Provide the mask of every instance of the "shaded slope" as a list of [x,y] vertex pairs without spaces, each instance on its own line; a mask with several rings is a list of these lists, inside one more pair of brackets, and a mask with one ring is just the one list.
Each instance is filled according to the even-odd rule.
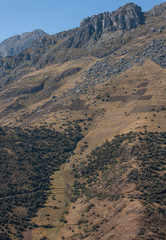
[[[13,58],[0,59],[1,70],[0,91],[0,126],[11,126],[32,127],[47,126],[46,141],[42,139],[34,143],[41,147],[44,154],[39,163],[49,161],[45,148],[48,140],[50,152],[52,144],[52,134],[48,128],[62,132],[61,138],[68,122],[73,120],[81,125],[84,137],[78,144],[76,149],[61,173],[55,173],[52,188],[57,188],[57,200],[52,199],[53,193],[48,197],[46,206],[38,211],[34,220],[39,227],[32,231],[32,235],[38,240],[38,235],[47,237],[54,240],[54,227],[64,226],[58,240],[64,236],[67,239],[123,239],[163,239],[165,222],[164,218],[165,214],[165,170],[163,154],[165,150],[164,138],[166,114],[166,92],[165,27],[165,3],[144,14],[145,22],[132,29],[117,29],[109,31],[109,27],[103,28],[99,31],[93,30],[90,35],[86,24],[91,24],[91,28],[96,29],[96,20],[100,26],[105,17],[111,18],[111,14],[107,13],[92,17],[84,22],[85,31],[81,34],[82,27],[78,28],[52,36],[45,37],[33,43],[32,48],[25,51]],[[64,207],[66,203],[65,195],[67,191],[64,178],[67,174],[71,180],[70,185],[75,179],[71,207],[64,215]],[[29,152],[24,152],[19,143],[14,150],[9,148],[13,152],[8,152],[2,143],[3,162],[6,157],[12,161],[17,162],[17,156],[9,154],[16,152],[13,150],[23,151],[23,155],[28,158]],[[23,178],[23,172],[16,167],[15,171]],[[38,156],[38,148],[34,148],[33,157]],[[61,190],[63,194],[63,201],[59,203]],[[6,168],[14,169],[14,165],[9,164]],[[40,164],[34,170],[40,173]],[[51,211],[54,204],[60,207]],[[27,139],[21,138],[24,146]],[[156,182],[150,181],[152,174]],[[49,157],[55,163],[54,155]],[[40,201],[46,201],[43,194]],[[56,143],[53,148],[53,154],[56,149]],[[88,160],[86,155],[92,152]],[[59,225],[59,216],[63,217]],[[118,134],[123,134],[110,141]],[[20,222],[21,230],[25,228]],[[159,192],[155,184],[160,186]],[[29,189],[26,183],[23,187]],[[82,35],[78,39],[78,33]],[[61,176],[58,182],[57,176]],[[5,140],[6,145],[10,144]],[[21,210],[21,214],[26,212]],[[8,233],[7,225],[5,227]]]
[[[3,239],[19,239],[23,230],[29,227],[33,227],[33,223],[29,223],[30,219],[34,216],[38,209],[43,207],[49,193],[48,191],[50,187],[50,176],[60,168],[61,164],[66,162],[72,152],[75,148],[77,143],[82,137],[79,126],[75,124],[73,126],[70,124],[65,131],[61,133],[44,127],[32,129],[24,129],[18,128],[5,130],[1,129],[0,136],[0,156],[1,160],[0,165],[1,178],[0,195],[0,223],[1,221],[0,235]],[[4,237],[8,235],[8,238]]]
[[34,30],[33,32],[23,33],[24,34],[14,36],[7,39],[0,43],[0,55],[1,57],[5,57],[9,56],[11,57],[15,55],[17,55],[24,50],[30,48],[33,42],[38,39],[48,35],[44,31],[40,30]]

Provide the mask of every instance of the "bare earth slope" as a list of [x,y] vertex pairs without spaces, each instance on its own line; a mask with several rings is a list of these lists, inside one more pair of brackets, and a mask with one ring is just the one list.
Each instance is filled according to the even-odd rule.
[[[32,215],[31,223],[21,228],[25,240],[31,239],[36,240],[46,239],[53,240],[67,239],[106,240],[126,240],[165,239],[166,231],[165,225],[166,205],[165,177],[166,163],[165,155],[166,139],[166,40],[165,3],[143,14],[138,6],[129,4],[117,10],[119,27],[115,28],[115,13],[105,13],[83,20],[79,28],[35,41],[33,47],[15,57],[1,59],[0,100],[0,126],[4,129],[15,131],[16,127],[23,129],[39,129],[43,127],[57,131],[63,134],[69,124],[74,124],[77,130],[81,128],[82,139],[69,134],[70,141],[76,137],[77,146],[73,144],[71,154],[61,160],[61,165],[56,172],[50,172],[50,184],[49,195],[42,208]],[[4,231],[13,231],[10,223]],[[14,234],[10,234],[10,239],[18,239]],[[55,150],[55,146],[49,145],[51,149]],[[48,135],[48,142],[51,144],[51,139]],[[132,7],[132,14],[127,13]],[[95,25],[98,20],[98,31]],[[45,151],[43,157],[47,159]],[[105,25],[100,26],[103,20]],[[135,22],[130,21],[134,18]]]

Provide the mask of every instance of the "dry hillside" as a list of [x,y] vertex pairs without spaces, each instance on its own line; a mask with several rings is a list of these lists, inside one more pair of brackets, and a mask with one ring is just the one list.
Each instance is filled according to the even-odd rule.
[[[114,13],[97,15],[83,21],[78,29],[43,38],[34,42],[33,47],[14,57],[0,59],[0,137],[1,179],[1,218],[0,239],[48,240],[76,240],[80,239],[93,240],[152,240],[165,239],[166,233],[166,187],[166,78],[166,5],[165,3],[145,13],[141,13],[139,8],[130,4],[116,10],[120,17],[124,13],[127,22],[138,14],[134,25],[125,25],[119,20],[120,28],[114,29],[107,26],[96,33],[93,29],[96,18],[100,24],[101,18],[114,19]],[[128,11],[132,7],[133,16],[128,16]]]

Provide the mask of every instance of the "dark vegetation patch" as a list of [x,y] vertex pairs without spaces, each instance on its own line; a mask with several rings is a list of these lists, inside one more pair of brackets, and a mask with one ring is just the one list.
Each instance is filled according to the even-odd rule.
[[148,89],[141,89],[137,91],[136,94],[136,95],[140,95],[141,96],[145,94],[147,90]]
[[62,83],[61,81],[67,77],[69,77],[77,73],[83,69],[79,67],[74,67],[76,68],[71,68],[66,70],[60,74],[55,77],[51,82],[50,84],[49,82],[49,89],[57,89]]
[[23,109],[25,106],[17,101],[13,103],[6,107],[6,109],[4,109],[4,110],[0,112],[0,118],[4,118],[3,117],[8,115],[9,114],[19,110]]
[[152,110],[152,105],[146,105],[140,104],[142,105],[139,105],[133,108],[130,113],[135,113],[148,112],[152,111],[151,108]]
[[[139,134],[138,137],[141,146],[135,145],[133,149],[133,153],[136,158],[140,169],[134,169],[130,172],[128,176],[131,182],[135,183],[136,188],[140,193],[138,197],[146,208],[144,215],[145,215],[144,223],[141,230],[140,235],[144,236],[148,239],[164,239],[166,235],[166,182],[166,132],[156,133],[158,132],[152,133],[151,132],[144,134]],[[151,230],[152,234],[149,234]]]
[[88,107],[83,104],[85,104],[85,100],[82,100],[78,98],[75,100],[73,100],[71,106],[70,104],[70,109],[73,110],[78,111],[82,109],[86,109]]
[[[66,101],[64,105],[64,103],[62,104],[57,103],[56,105],[56,103],[52,106],[50,101],[44,104],[41,109],[43,109],[47,107],[48,109],[48,107],[52,110],[50,111],[58,112],[56,111],[69,110],[69,109],[72,110],[76,111],[83,110],[84,110],[88,108],[88,105],[85,105],[85,100],[82,100],[78,98],[74,99],[76,100],[73,100],[71,104],[67,105]],[[55,100],[54,100],[55,102],[57,101]]]
[[143,82],[145,83],[141,83],[138,87],[146,87],[148,84],[148,82]]
[[144,95],[146,96],[142,96],[137,100],[150,100],[152,97],[152,95]]
[[[106,141],[101,147],[96,147],[87,158],[87,162],[83,162],[74,168],[73,173],[77,179],[74,184],[72,201],[76,200],[84,194],[89,200],[94,197],[96,197],[100,200],[105,199],[105,198],[111,201],[116,201],[124,198],[125,194],[132,200],[137,199],[142,202],[145,209],[143,216],[140,222],[140,239],[164,239],[166,232],[166,151],[166,132],[143,132],[136,133],[130,132],[127,134],[118,135],[110,142]],[[125,184],[135,183],[135,193],[124,193],[122,190]],[[137,166],[136,168],[131,167],[131,160],[134,160]]]
[[64,71],[64,72],[59,75],[55,77],[54,81],[56,82],[60,81],[60,80],[72,75],[77,73],[78,72],[82,70],[82,68],[78,67],[74,67],[76,68],[71,68]]
[[23,89],[19,94],[21,95],[26,94],[31,94],[36,93],[42,90],[43,90],[44,86],[44,80],[42,83],[37,86],[30,88]]
[[25,106],[17,102],[15,102],[13,103],[6,108],[6,110],[18,110],[24,108]]
[[152,111],[160,112],[161,111],[165,111],[166,109],[166,108],[163,104],[162,106],[153,106],[151,110]]
[[80,126],[76,123],[70,123],[63,132],[58,132],[53,129],[49,129],[45,127],[23,129],[19,127],[12,129],[7,128],[5,129],[0,129],[0,187],[0,239],[10,239],[9,234],[13,236],[15,235],[15,239],[22,239],[21,234],[24,230],[34,228],[33,223],[30,223],[30,218],[34,217],[38,209],[44,206],[46,200],[49,193],[48,190],[49,190],[51,177],[54,171],[59,170],[61,164],[66,162],[75,148],[78,141],[82,138]]
[[108,98],[110,102],[111,101],[127,101],[127,100],[129,96],[125,96],[121,95],[123,96],[111,96]]
[[101,99],[103,101],[110,101],[108,102],[113,101],[111,102],[118,101],[127,101],[128,99],[131,95],[122,95],[110,96],[110,94],[106,93],[106,95],[105,96],[101,96],[100,94],[95,98],[97,99]]

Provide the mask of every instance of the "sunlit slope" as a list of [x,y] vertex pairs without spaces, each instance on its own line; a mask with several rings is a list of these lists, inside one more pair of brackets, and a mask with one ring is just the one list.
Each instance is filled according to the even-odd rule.
[[[46,239],[53,240],[65,239],[70,240],[86,239],[91,240],[114,240],[135,239],[139,240],[156,239],[164,239],[165,229],[165,160],[166,104],[166,62],[165,58],[166,48],[166,27],[164,15],[164,3],[161,17],[158,13],[158,9],[145,13],[146,23],[131,30],[119,30],[111,32],[105,32],[94,42],[93,36],[88,42],[83,39],[81,47],[67,46],[69,36],[80,30],[76,29],[53,36],[47,36],[44,42],[40,40],[34,43],[34,49],[27,49],[23,55],[8,59],[0,59],[4,68],[5,60],[10,66],[0,80],[0,125],[4,130],[8,129],[10,141],[6,140],[7,147],[4,151],[10,163],[14,155],[12,166],[18,164],[16,151],[21,152],[23,160],[28,145],[23,137],[24,144],[22,145],[16,141],[16,148],[11,136],[11,130],[14,131],[14,142],[18,135],[17,131],[29,131],[31,140],[31,133],[36,132],[39,126],[44,126],[47,142],[40,144],[41,139],[37,137],[40,150],[38,154],[43,151],[41,146],[46,152],[48,142],[51,149],[56,150],[56,140],[50,138],[49,131],[58,131],[58,134],[64,134],[68,125],[73,124],[81,131],[81,136],[72,149],[71,155],[61,159],[58,171],[50,171],[49,178],[51,182],[50,189],[42,189],[48,198],[42,200],[42,208],[35,208],[39,211],[27,216],[32,218],[29,225],[24,225],[21,229],[24,233],[25,239],[42,240]],[[44,152],[42,161],[38,162],[42,164],[43,159],[48,159],[56,163],[57,159]],[[25,176],[19,166],[15,173],[21,171],[20,177]],[[12,240],[18,240],[13,234]],[[28,56],[32,58],[28,60],[24,60]],[[6,138],[2,136],[2,144]],[[38,172],[38,168],[32,169]],[[6,148],[2,145],[2,149]]]

